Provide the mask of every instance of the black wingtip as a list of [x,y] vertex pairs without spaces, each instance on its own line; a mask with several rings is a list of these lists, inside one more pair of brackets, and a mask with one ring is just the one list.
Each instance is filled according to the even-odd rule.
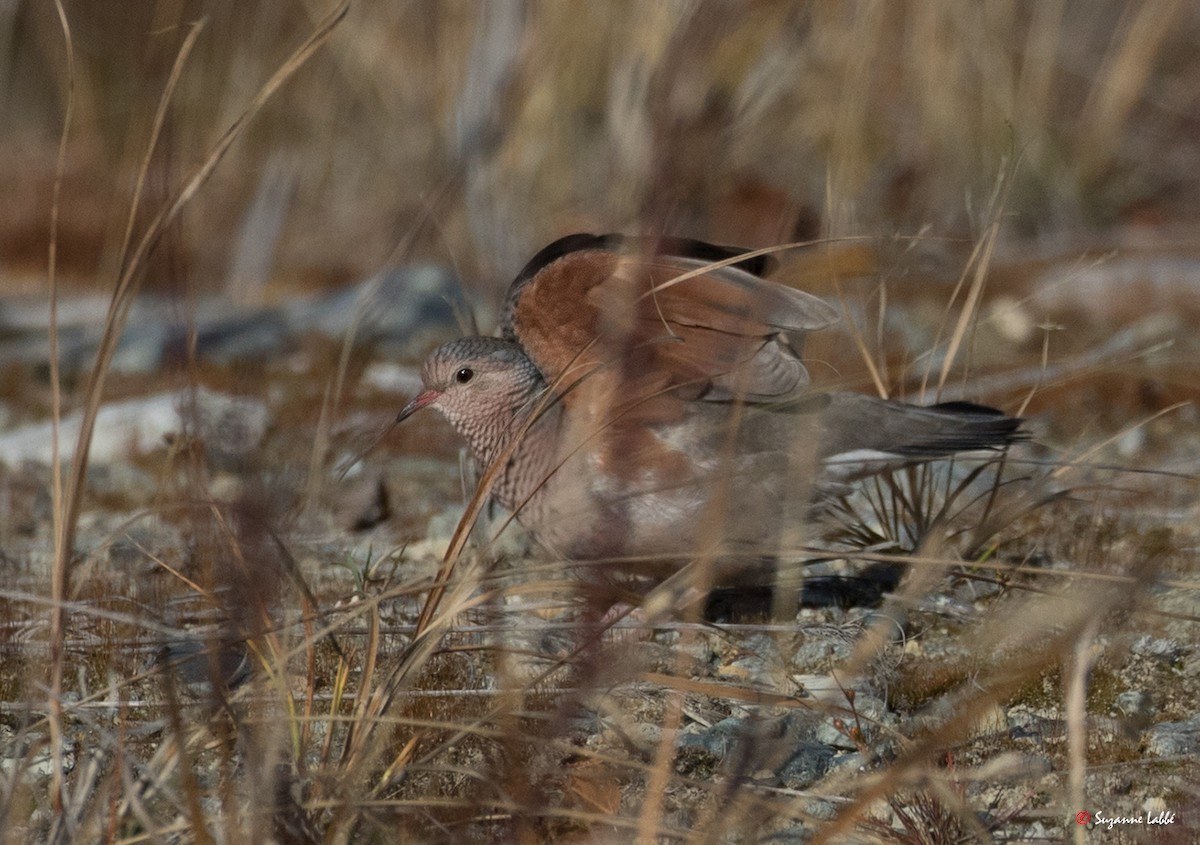
[[533,277],[545,267],[562,257],[573,252],[595,249],[608,249],[620,243],[620,236],[610,235],[596,235],[585,233],[578,233],[559,238],[537,252],[526,264],[514,280],[511,287],[516,288]]
[[[543,248],[529,260],[513,281],[513,286],[519,286],[556,260],[573,252],[596,249],[617,249],[630,246],[664,255],[671,255],[711,262],[725,261],[751,251],[744,248],[714,244],[694,239],[678,237],[650,237],[630,236],[614,233],[599,235],[579,233],[561,237]],[[759,255],[737,262],[731,265],[757,276],[761,276],[773,270],[777,263],[771,255]]]
[[912,443],[897,452],[903,454],[929,456],[983,450],[1002,450],[1016,443],[1028,440],[1031,436],[1023,427],[1024,418],[1010,416],[995,408],[964,401],[937,403],[926,408],[953,417],[958,424],[952,428],[939,432],[926,442]]
[[[663,237],[653,241],[659,253],[684,257],[709,262],[720,262],[751,252],[746,248],[714,244],[689,238]],[[736,262],[731,265],[756,276],[763,276],[775,269],[778,263],[772,255],[759,255]]]
[[967,401],[952,401],[933,404],[928,408],[965,415],[973,415],[994,417],[998,416],[1003,417],[1007,416],[1003,411],[987,406]]

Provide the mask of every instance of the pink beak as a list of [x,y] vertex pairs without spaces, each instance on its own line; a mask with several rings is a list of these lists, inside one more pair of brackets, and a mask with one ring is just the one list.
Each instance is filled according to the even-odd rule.
[[441,391],[429,390],[425,390],[415,396],[399,413],[394,423],[395,425],[400,423],[419,410],[436,401],[441,395]]

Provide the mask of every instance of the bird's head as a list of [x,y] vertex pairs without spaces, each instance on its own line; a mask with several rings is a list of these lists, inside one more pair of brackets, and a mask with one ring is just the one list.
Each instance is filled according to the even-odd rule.
[[517,344],[492,337],[466,337],[441,345],[430,354],[422,367],[423,389],[402,409],[397,418],[397,424],[424,407],[435,407],[470,442],[476,453],[492,451],[518,414],[528,409],[543,386],[541,374]]

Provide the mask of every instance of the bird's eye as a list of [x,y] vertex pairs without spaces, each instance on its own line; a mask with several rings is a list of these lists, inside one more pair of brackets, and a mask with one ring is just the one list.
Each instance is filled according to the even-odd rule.
[[470,381],[474,375],[474,371],[469,368],[460,368],[455,375],[455,379],[459,384],[464,384]]

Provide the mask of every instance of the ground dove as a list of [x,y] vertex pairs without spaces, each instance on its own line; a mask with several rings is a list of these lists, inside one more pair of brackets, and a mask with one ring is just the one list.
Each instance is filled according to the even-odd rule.
[[1001,448],[1019,437],[1020,420],[967,402],[922,407],[854,393],[813,392],[800,353],[804,333],[835,322],[836,311],[821,299],[762,277],[769,260],[697,241],[572,235],[543,248],[518,275],[507,296],[497,337],[467,337],[441,345],[424,361],[422,391],[398,414],[401,421],[424,406],[438,409],[466,441],[481,467],[504,460],[490,493],[543,544],[558,554],[577,560],[622,559],[670,565],[702,552],[743,560],[768,555],[824,490],[879,471],[964,451]]

